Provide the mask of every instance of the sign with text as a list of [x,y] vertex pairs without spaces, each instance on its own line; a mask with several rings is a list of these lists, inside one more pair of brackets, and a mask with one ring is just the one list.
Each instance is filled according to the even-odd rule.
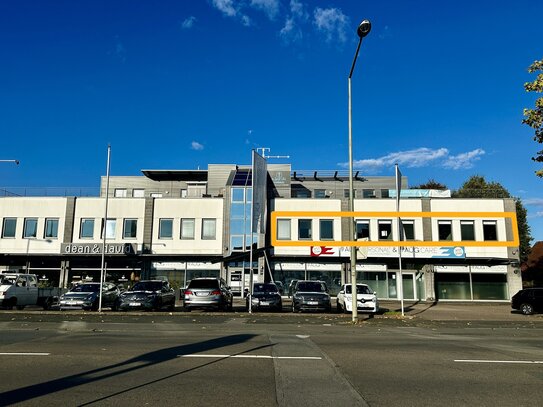
[[[61,254],[70,255],[98,255],[102,254],[103,243],[61,243]],[[111,243],[105,245],[105,249],[104,253],[107,255],[131,255],[136,254],[135,245],[128,243]]]

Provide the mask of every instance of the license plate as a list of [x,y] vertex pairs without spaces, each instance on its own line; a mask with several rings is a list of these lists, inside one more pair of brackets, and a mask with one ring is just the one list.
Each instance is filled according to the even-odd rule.
[[130,301],[129,306],[134,306],[138,307],[136,306],[141,306],[141,303],[135,302],[131,302]]
[[74,305],[81,303],[80,302],[73,300],[69,300],[64,302],[67,304]]
[[310,305],[317,305],[320,304],[316,301],[308,301],[307,304]]
[[196,292],[196,295],[199,296],[208,296],[209,294],[209,292]]
[[260,304],[261,305],[266,305],[266,306],[270,305],[270,302],[265,301],[261,301]]

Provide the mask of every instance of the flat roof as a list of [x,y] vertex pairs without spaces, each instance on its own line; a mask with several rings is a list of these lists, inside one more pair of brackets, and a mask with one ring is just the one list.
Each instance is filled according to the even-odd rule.
[[207,181],[208,177],[208,170],[141,170],[142,173],[148,178],[155,181]]

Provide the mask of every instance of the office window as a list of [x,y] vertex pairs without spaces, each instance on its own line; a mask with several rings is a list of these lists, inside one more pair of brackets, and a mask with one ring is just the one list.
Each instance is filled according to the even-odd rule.
[[363,198],[375,198],[375,190],[373,189],[364,189],[362,190],[363,196]]
[[59,219],[47,218],[45,221],[45,225],[44,238],[57,238],[58,236],[58,225]]
[[145,190],[143,189],[133,189],[132,191],[132,195],[134,198],[138,198],[145,197]]
[[290,240],[291,238],[291,220],[289,219],[278,219],[277,222],[277,239],[280,240]]
[[[348,189],[344,189],[344,198],[349,198],[350,196],[350,190]],[[357,191],[353,190],[353,198],[357,197],[356,196],[356,192]]]
[[114,191],[114,197],[127,197],[127,189],[121,188],[116,188]]
[[2,238],[15,238],[16,234],[16,225],[17,219],[15,218],[3,218]]
[[312,237],[312,220],[310,219],[299,219],[298,222],[298,237],[300,240],[305,239],[311,239]]
[[231,236],[230,245],[232,251],[239,251],[243,250],[244,246],[244,236]]
[[320,236],[320,240],[333,240],[333,220],[327,219],[321,219],[319,222]]
[[324,189],[315,189],[314,194],[314,198],[326,198],[326,190]]
[[245,192],[245,188],[232,188],[232,202],[245,202],[245,195],[244,197]]
[[363,239],[367,238],[369,241],[370,235],[370,225],[368,220],[364,220],[362,221],[357,221],[356,224],[356,238],[359,239]]
[[[106,239],[115,239],[116,235],[116,219],[107,219],[106,226]],[[102,221],[102,228],[101,237],[103,237],[103,218]]]
[[163,194],[162,196],[162,193],[151,193],[150,196],[154,198],[162,198]]
[[460,222],[461,234],[461,240],[466,241],[473,241],[475,240],[475,236],[474,221],[462,221]]
[[124,219],[123,232],[123,238],[126,239],[136,238],[137,236],[137,219]]
[[496,241],[498,240],[497,233],[497,226],[496,221],[492,221],[488,220],[490,221],[483,221],[483,237],[485,241]]
[[24,223],[23,236],[24,238],[37,237],[37,222],[38,222],[37,218],[25,218]]
[[389,189],[381,189],[381,198],[389,198],[390,196]]
[[212,240],[216,238],[216,219],[202,219],[202,239],[205,240]]
[[195,219],[187,218],[185,219],[181,219],[181,233],[180,238],[183,239],[194,239],[195,237]]
[[379,220],[378,223],[378,228],[379,240],[392,240],[392,221],[388,220]]
[[188,196],[187,193],[187,189],[181,189],[180,192],[180,197],[182,198],[186,198]]
[[440,240],[444,240],[448,241],[452,240],[452,223],[453,222],[444,220],[442,221],[438,221],[438,239]]
[[80,238],[93,238],[94,230],[94,219],[86,218],[82,219],[81,218],[80,233]]
[[159,220],[159,239],[171,239],[173,236],[173,219],[165,218],[163,218]]
[[405,240],[413,240],[415,239],[414,228],[414,221],[412,220],[402,220],[402,239]]

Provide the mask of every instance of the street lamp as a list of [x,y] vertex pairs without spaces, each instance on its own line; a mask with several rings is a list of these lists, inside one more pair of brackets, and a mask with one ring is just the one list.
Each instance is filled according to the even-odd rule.
[[[352,103],[351,80],[362,41],[362,39],[371,31],[371,24],[369,20],[364,20],[358,25],[357,33],[359,37],[359,42],[353,60],[348,79],[348,95],[349,145],[349,210],[352,214],[354,210],[353,168],[352,141]],[[350,253],[351,285],[352,301],[352,322],[356,322],[358,318],[357,308],[356,261],[356,246],[352,245]],[[349,229],[350,237],[354,242],[356,241],[354,216],[352,216],[349,223],[350,225]]]
[[19,160],[16,160],[10,159],[8,160],[0,160],[0,162],[7,162],[16,163],[14,164],[19,165],[20,161],[19,163]]

